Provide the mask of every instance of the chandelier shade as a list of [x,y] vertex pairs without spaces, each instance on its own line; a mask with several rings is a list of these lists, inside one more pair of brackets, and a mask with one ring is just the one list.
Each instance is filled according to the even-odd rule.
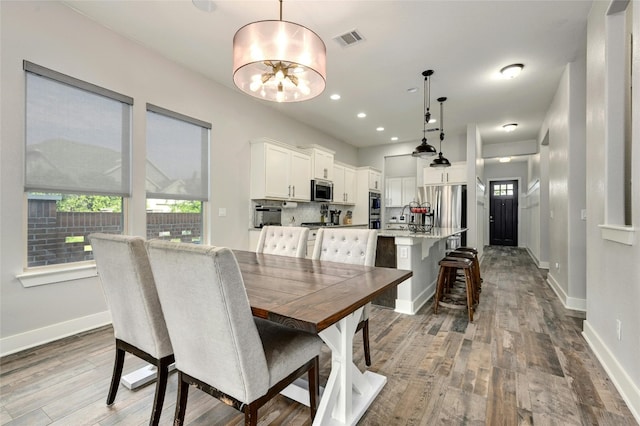
[[279,102],[297,102],[314,98],[324,91],[326,83],[326,46],[320,37],[314,32],[303,26],[279,19],[259,21],[248,24],[239,29],[233,38],[233,79],[236,86],[245,93],[263,100]]

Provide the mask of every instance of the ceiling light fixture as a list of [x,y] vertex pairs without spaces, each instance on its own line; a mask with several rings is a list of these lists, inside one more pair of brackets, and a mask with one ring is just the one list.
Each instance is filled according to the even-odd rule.
[[444,139],[444,132],[443,109],[443,103],[448,99],[445,97],[441,97],[436,100],[440,103],[440,151],[437,158],[434,159],[430,165],[430,167],[449,167],[452,165],[447,158],[443,157],[442,150],[442,142]]
[[360,118],[364,118],[366,117],[366,113],[362,112],[361,112],[357,114],[357,117]]
[[516,123],[507,123],[509,124],[504,124],[502,127],[505,132],[512,132],[517,129],[518,124]]
[[331,100],[337,100],[341,99],[341,96],[338,94],[332,94],[330,97]]
[[501,157],[500,159],[499,157],[499,162],[502,163],[507,163],[511,161],[511,157]]
[[233,79],[236,86],[244,92],[252,96],[269,101],[284,102],[294,102],[307,100],[316,97],[326,88],[326,46],[320,37],[314,32],[305,27],[295,23],[282,20],[282,0],[280,0],[280,19],[259,21],[245,25],[236,32],[233,41]]
[[384,131],[384,127],[380,127],[382,126],[378,127],[377,126],[376,131],[380,132]]
[[520,74],[524,67],[524,65],[522,64],[512,64],[502,68],[500,71],[501,75],[505,78],[511,79],[516,77]]
[[430,110],[430,76],[434,74],[433,70],[427,70],[422,73],[424,77],[424,107],[423,111],[424,115],[423,124],[423,134],[422,143],[416,147],[412,154],[413,157],[426,158],[437,154],[436,148],[427,143],[426,134],[427,131],[426,126],[431,117]]
[[394,141],[398,141],[399,138],[395,136],[393,137],[391,137],[390,140],[396,142]]

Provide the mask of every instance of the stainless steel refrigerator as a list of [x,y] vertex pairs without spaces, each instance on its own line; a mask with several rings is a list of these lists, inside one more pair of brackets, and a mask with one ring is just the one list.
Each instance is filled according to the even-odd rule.
[[[467,196],[466,185],[456,185],[426,186],[418,188],[418,199],[420,203],[428,202],[434,214],[433,219],[433,226],[437,227],[452,228],[465,228],[467,225],[466,210],[467,212]],[[457,245],[462,245],[466,245],[466,233],[461,233],[461,240]],[[457,244],[452,241],[453,246]]]

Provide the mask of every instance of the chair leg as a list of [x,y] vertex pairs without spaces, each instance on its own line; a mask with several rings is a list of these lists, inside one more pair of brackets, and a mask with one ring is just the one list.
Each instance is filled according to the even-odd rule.
[[257,425],[258,415],[258,406],[259,405],[254,402],[248,405],[245,409],[245,426],[255,426]]
[[125,356],[125,350],[118,347],[118,343],[116,340],[116,351],[112,379],[106,403],[108,405],[112,405],[115,399],[118,389],[123,369],[124,362]]
[[443,288],[445,284],[445,275],[448,274],[447,268],[440,267],[437,284],[436,287],[436,291],[434,303],[434,313],[437,314],[439,302],[442,296],[443,292]]
[[313,420],[317,412],[317,408],[319,399],[319,357],[315,356],[312,368],[308,372],[309,392],[310,402],[311,418],[313,422]]
[[178,372],[178,385],[176,405],[175,413],[174,418],[174,426],[182,426],[184,422],[188,397],[189,385],[186,381],[184,381],[182,376],[182,372]]
[[168,368],[174,358],[170,356],[171,357],[166,357],[159,360],[156,366],[157,370],[157,374],[156,387],[152,412],[149,425],[153,426],[157,426],[161,415],[169,373]]
[[367,366],[371,366],[371,361],[369,335],[369,320],[367,317],[367,319],[363,321],[362,334],[363,332],[363,342],[364,348],[365,362]]

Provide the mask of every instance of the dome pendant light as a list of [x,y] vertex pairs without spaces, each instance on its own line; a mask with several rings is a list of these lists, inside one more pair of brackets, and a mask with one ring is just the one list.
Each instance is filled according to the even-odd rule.
[[428,70],[421,73],[424,77],[424,109],[423,134],[422,143],[416,147],[412,154],[413,157],[425,158],[436,155],[437,152],[434,146],[427,143],[426,134],[426,126],[431,117],[430,110],[430,77],[433,73],[433,70]]
[[236,32],[233,41],[233,79],[236,86],[245,93],[263,100],[279,102],[294,102],[307,100],[316,97],[324,91],[326,83],[326,45],[316,33],[305,27],[295,23],[282,20],[282,0],[280,0],[280,19],[259,21],[245,25]]
[[441,146],[444,139],[444,132],[443,109],[443,103],[448,99],[445,97],[441,97],[436,100],[440,103],[440,151],[437,158],[434,159],[430,165],[430,167],[449,167],[452,165],[447,158],[443,157],[442,150]]

